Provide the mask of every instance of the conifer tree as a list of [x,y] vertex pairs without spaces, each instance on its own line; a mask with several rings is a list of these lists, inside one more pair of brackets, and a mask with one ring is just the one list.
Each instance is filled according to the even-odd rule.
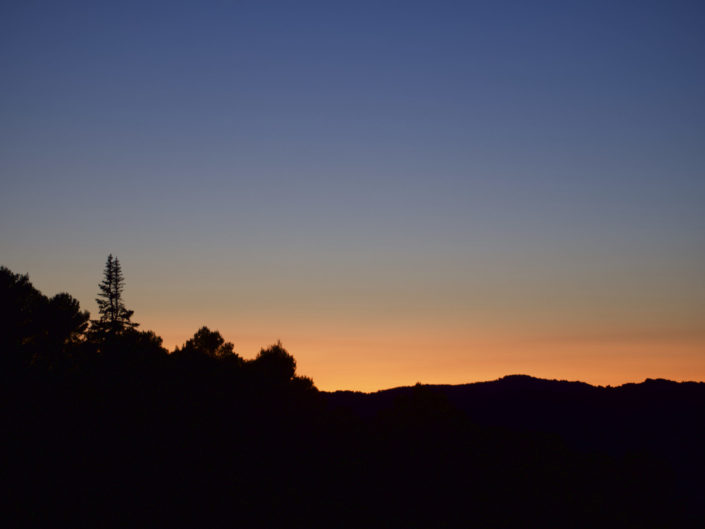
[[118,258],[110,254],[106,262],[103,281],[99,284],[99,291],[97,301],[101,319],[92,321],[97,331],[103,334],[114,335],[119,334],[129,329],[133,329],[139,325],[130,321],[134,311],[126,309],[123,301],[124,279]]

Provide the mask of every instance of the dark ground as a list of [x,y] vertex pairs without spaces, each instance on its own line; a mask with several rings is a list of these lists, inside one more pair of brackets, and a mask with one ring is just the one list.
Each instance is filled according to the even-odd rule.
[[370,394],[318,392],[310,379],[296,375],[296,362],[279,343],[263,349],[254,360],[242,360],[218,332],[202,327],[180,348],[168,355],[155,333],[136,330],[129,311],[120,304],[119,287],[105,293],[106,304],[121,310],[101,310],[100,320],[91,320],[71,295],[43,296],[26,277],[0,266],[0,424],[3,527],[76,528],[176,527],[429,528],[705,528],[705,383],[676,383],[658,379],[611,388],[514,376],[490,382],[456,386],[413,386]]
[[515,376],[491,382],[458,386],[418,386],[368,394],[344,392],[324,393],[291,380],[275,384],[240,367],[226,366],[215,360],[162,357],[137,367],[121,361],[100,360],[80,372],[58,374],[29,368],[4,379],[4,464],[10,510],[4,512],[22,525],[45,527],[209,526],[222,527],[700,527],[703,520],[703,497],[705,384],[655,381],[609,388]]

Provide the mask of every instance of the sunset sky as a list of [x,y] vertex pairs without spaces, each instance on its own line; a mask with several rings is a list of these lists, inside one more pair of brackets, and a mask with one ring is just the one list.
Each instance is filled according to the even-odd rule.
[[29,277],[46,294],[69,291],[96,317],[95,296],[108,252],[119,256],[126,279],[125,301],[142,329],[153,329],[169,348],[181,344],[203,324],[220,331],[245,358],[279,338],[319,388],[372,390],[415,383],[463,383],[517,373],[613,385],[653,377],[705,381],[705,5],[702,1],[270,2],[262,1],[140,2],[39,2],[3,1],[0,13],[0,264]]

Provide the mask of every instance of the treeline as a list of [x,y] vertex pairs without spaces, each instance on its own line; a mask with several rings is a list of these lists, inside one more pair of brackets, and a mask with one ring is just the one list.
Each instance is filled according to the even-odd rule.
[[17,527],[322,527],[419,528],[466,527],[699,527],[695,510],[682,507],[670,468],[648,454],[609,454],[576,447],[551,432],[478,423],[443,392],[420,386],[400,392],[386,405],[360,411],[350,399],[317,391],[311,380],[297,375],[295,359],[279,344],[263,349],[254,360],[243,360],[219,333],[204,328],[170,354],[153,332],[139,331],[122,299],[122,274],[118,261],[110,257],[99,291],[99,317],[92,321],[72,297],[64,293],[49,299],[33,288],[27,276],[0,269],[2,314],[2,387],[5,482],[8,486],[6,517]]
[[233,344],[224,340],[220,333],[204,326],[180,347],[169,353],[162,345],[163,340],[152,331],[138,331],[139,324],[132,321],[133,311],[126,308],[123,299],[124,279],[119,260],[110,255],[107,260],[98,295],[99,318],[91,321],[89,312],[80,310],[79,302],[68,293],[61,293],[49,298],[36,289],[30,282],[28,275],[16,274],[5,267],[0,267],[0,337],[6,373],[29,368],[50,372],[70,374],[99,366],[109,369],[124,367],[145,368],[149,365],[181,364],[192,368],[218,365],[218,370],[241,371],[249,377],[271,385],[292,385],[303,391],[315,389],[310,378],[296,376],[296,360],[278,343],[261,350],[254,360],[245,360],[235,353]]

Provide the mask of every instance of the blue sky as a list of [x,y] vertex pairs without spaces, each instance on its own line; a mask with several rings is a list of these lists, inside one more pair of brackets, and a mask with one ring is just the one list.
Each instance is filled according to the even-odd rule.
[[[488,350],[510,351],[501,369],[533,369],[529,360],[512,364],[512,351],[525,351],[536,337],[603,335],[624,337],[617,350],[633,337],[658,332],[691,356],[682,364],[705,371],[705,292],[702,280],[705,246],[705,6],[697,2],[32,2],[4,2],[0,16],[0,256],[3,264],[31,276],[44,291],[70,290],[94,313],[94,293],[106,253],[117,253],[125,267],[137,315],[171,344],[181,342],[201,324],[214,322],[247,350],[279,337],[302,349],[291,351],[324,380],[347,353],[315,341],[322,335],[365,344],[380,359],[384,326],[413,342],[413,329],[435,329],[450,342],[424,337],[439,357],[452,348],[467,379]],[[368,384],[365,372],[331,384],[384,385],[429,373],[390,361],[389,373]],[[517,330],[512,345],[491,341],[506,328]]]

